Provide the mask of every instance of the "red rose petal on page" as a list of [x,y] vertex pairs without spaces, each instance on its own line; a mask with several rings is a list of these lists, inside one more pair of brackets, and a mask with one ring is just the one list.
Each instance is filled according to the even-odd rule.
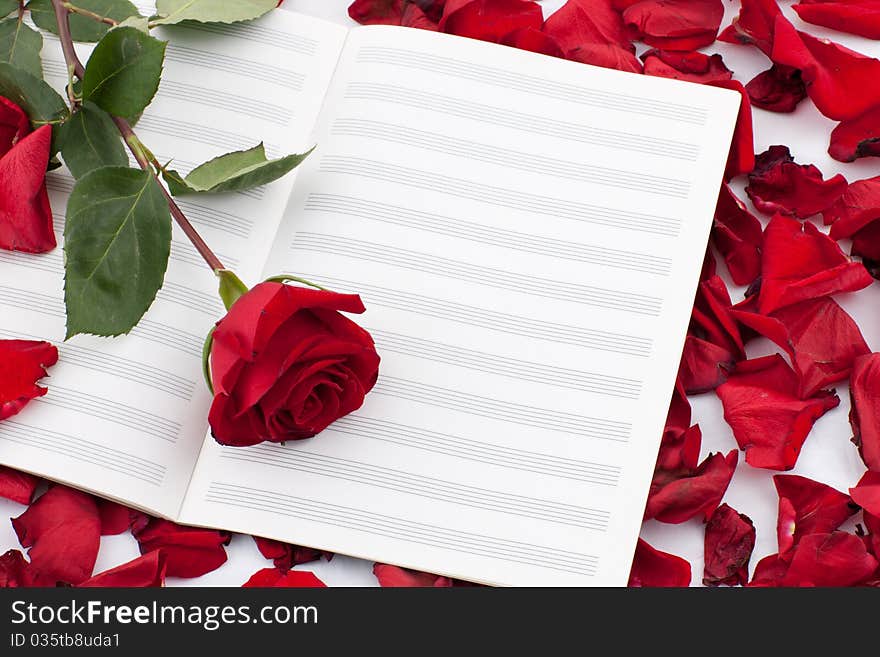
[[724,29],[718,37],[719,41],[756,46],[769,57],[772,51],[776,17],[782,15],[776,0],[742,0],[739,14],[733,21],[731,25]]
[[657,470],[654,475],[646,507],[644,519],[655,519],[663,523],[678,524],[700,515],[704,521],[717,507],[724,495],[735,471],[739,453],[732,449],[726,456],[720,453],[711,453],[693,472],[669,471]]
[[29,587],[34,585],[31,579],[28,569],[29,565],[20,551],[16,549],[10,549],[0,557],[0,588],[8,588]]
[[756,157],[755,167],[749,175],[749,182],[745,190],[757,209],[762,212],[769,215],[780,213],[804,219],[819,213],[826,209],[844,193],[848,183],[840,173],[824,181],[821,171],[814,165],[802,165],[795,162],[787,146],[775,145]]
[[373,572],[381,587],[453,587],[453,581],[449,578],[386,564],[374,563]]
[[58,361],[58,350],[48,342],[21,340],[0,340],[0,420],[6,419],[16,414],[31,400],[46,394],[47,389],[37,385],[37,381],[47,376],[46,369]]
[[849,489],[850,494],[854,502],[860,506],[871,515],[880,516],[880,472],[874,472],[869,470],[864,474],[855,487]]
[[4,466],[0,466],[0,497],[5,498],[23,505],[27,505],[31,503],[36,489],[41,481],[41,479],[33,475],[15,470]]
[[630,4],[623,11],[623,21],[638,34],[640,39],[650,46],[672,50],[695,50],[713,43],[717,35],[725,11],[721,0],[644,0]]
[[167,520],[143,516],[133,528],[132,533],[139,544],[141,553],[146,554],[160,548],[167,559],[167,575],[186,578],[198,577],[214,570],[221,566],[228,559],[224,547],[232,539],[228,532],[182,526]]
[[334,554],[310,548],[298,546],[274,540],[253,536],[254,540],[260,552],[265,558],[273,560],[275,568],[285,573],[296,565],[315,561],[323,557],[329,561]]
[[46,169],[49,161],[52,132],[51,126],[44,125],[15,144],[0,160],[0,248],[33,253],[42,253],[50,251],[56,247],[56,242],[51,209],[45,182]]
[[707,55],[703,53],[694,51],[688,52],[652,49],[642,54],[641,58],[644,62],[644,74],[701,83],[732,79],[733,73],[726,66],[720,54]]
[[754,570],[753,578],[748,585],[750,587],[780,587],[783,579],[788,569],[788,563],[780,558],[778,554],[771,554],[759,561]]
[[880,472],[880,354],[874,353],[856,359],[850,380],[851,409],[849,418],[853,433],[852,442],[858,447],[860,456],[867,467],[872,471]]
[[128,531],[137,517],[141,513],[119,503],[104,499],[96,499],[101,521],[101,534],[105,536],[108,535],[118,535]]
[[752,104],[756,107],[769,111],[781,113],[790,113],[794,111],[799,103],[807,96],[806,88],[800,70],[790,67],[773,64],[769,69],[760,73],[747,83],[745,87]]
[[799,31],[782,16],[778,16],[774,25],[773,48],[771,58],[774,63],[793,67],[801,70],[808,94],[822,114],[836,120],[853,119],[880,103],[880,85],[875,84],[880,72],[880,60],[863,55],[826,39],[820,39]]
[[786,556],[798,543],[802,537],[812,534],[826,534],[835,530],[858,510],[849,496],[827,485],[799,475],[775,475],[773,478],[779,498],[779,511],[777,523],[777,535],[780,558],[787,560]]
[[880,0],[842,0],[838,1],[828,0],[801,0],[799,4],[795,4],[791,7],[803,21],[840,31],[874,39],[880,39]]
[[775,215],[765,230],[764,246],[762,256],[762,276],[758,302],[758,313],[767,314],[789,305],[820,297],[859,290],[871,284],[872,278],[863,265],[853,261],[842,252],[836,242],[809,222],[803,223],[782,215]]
[[537,53],[555,57],[564,58],[565,54],[561,47],[552,36],[538,29],[531,27],[526,27],[515,30],[504,37],[501,41],[502,45],[508,46]]
[[714,512],[706,524],[704,546],[704,565],[703,584],[708,586],[729,585],[727,586],[743,585],[748,582],[748,566],[755,545],[756,531],[750,518],[738,512],[726,504],[722,504]]
[[79,587],[164,587],[166,572],[166,558],[161,550],[155,550],[121,565],[101,573],[79,584]]
[[544,23],[542,7],[531,0],[447,0],[439,26],[440,31],[466,37],[499,43],[506,35],[515,30],[528,27],[540,29]]
[[863,157],[880,156],[880,106],[875,106],[857,117],[840,122],[831,133],[828,153],[835,159],[842,162],[851,162]]
[[754,166],[755,161],[752,113],[750,100],[743,85],[735,79],[707,82],[711,86],[728,89],[740,92],[741,100],[739,112],[732,139],[731,147],[724,175],[724,180],[728,181],[737,176],[750,172]]
[[549,16],[542,29],[560,45],[566,59],[609,68],[638,73],[642,71],[642,66],[635,54],[635,48],[631,41],[631,37],[619,13],[613,9],[609,0],[569,0],[561,8]]
[[871,352],[854,320],[832,298],[824,297],[783,308],[767,316],[735,309],[730,312],[738,321],[773,341],[787,352],[800,379],[799,394],[801,398],[810,397],[829,385],[848,378],[856,358]]
[[811,534],[803,537],[795,548],[787,571],[781,582],[783,586],[840,587],[858,584],[870,577],[878,567],[878,562],[867,550],[865,544],[860,538],[845,532],[836,531],[829,533]]
[[325,588],[326,584],[316,577],[312,572],[291,570],[285,573],[275,568],[267,568],[258,571],[251,576],[249,580],[242,585],[242,587],[258,587],[289,588]]
[[29,569],[34,580],[39,585],[54,586],[60,583],[69,584],[78,584],[91,576],[98,553],[100,538],[100,519],[96,503],[91,495],[60,485],[55,485],[39,498],[19,517],[11,520],[22,547],[29,548],[30,565]]
[[821,391],[809,399],[801,399],[798,394],[799,378],[778,353],[771,356],[740,362],[727,381],[716,389],[724,410],[724,418],[731,427],[738,445],[746,452],[746,462],[755,467],[780,470],[790,470],[796,462],[802,446],[815,421],[826,412],[839,404],[839,398],[831,391]]
[[731,277],[736,285],[747,285],[753,282],[760,274],[763,231],[760,221],[748,210],[743,202],[735,195],[728,185],[724,184],[721,188],[715,212],[712,239],[724,259]]
[[677,556],[657,550],[640,537],[636,548],[628,586],[633,587],[686,587],[690,585],[691,579],[691,566],[687,561]]

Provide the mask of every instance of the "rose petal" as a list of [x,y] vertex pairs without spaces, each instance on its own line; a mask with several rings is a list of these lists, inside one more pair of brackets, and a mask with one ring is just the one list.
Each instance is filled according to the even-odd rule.
[[799,475],[775,475],[773,478],[779,498],[779,511],[777,525],[777,535],[780,559],[788,560],[790,552],[804,536],[812,534],[827,534],[837,529],[858,510],[849,496],[827,485]]
[[729,585],[727,586],[744,585],[748,582],[748,567],[756,538],[756,531],[751,519],[733,509],[726,504],[722,504],[714,512],[706,524],[704,546],[704,564],[703,584],[708,586]]
[[816,396],[803,400],[798,396],[799,378],[778,353],[771,356],[741,362],[725,383],[715,390],[723,405],[725,419],[730,426],[740,448],[746,451],[746,462],[755,467],[782,470],[791,469],[796,462],[802,446],[815,421],[826,412],[839,404],[839,398],[831,391],[820,391]]
[[10,549],[0,557],[0,588],[8,588],[29,587],[35,585],[31,578],[29,571],[29,565],[20,551],[15,549]]
[[119,503],[104,499],[97,499],[98,508],[101,521],[101,534],[105,536],[108,535],[118,535],[128,531],[131,527],[135,519],[140,513],[126,506]]
[[79,584],[79,587],[164,587],[166,571],[166,558],[162,550],[155,550],[126,563],[101,573]]
[[0,496],[23,505],[27,505],[31,503],[37,487],[39,486],[41,479],[33,475],[15,470],[4,466],[0,466]]
[[731,79],[733,74],[726,66],[720,54],[707,55],[703,53],[694,51],[686,52],[655,49],[651,49],[642,54],[640,58],[644,61],[644,73],[648,75],[677,79],[700,83],[705,83]]
[[39,498],[19,517],[11,520],[22,547],[29,548],[30,571],[34,581],[39,585],[54,586],[58,584],[78,584],[91,576],[98,554],[101,526],[97,505],[91,495],[60,485],[55,485]]
[[788,562],[781,559],[778,554],[771,554],[759,561],[755,568],[752,581],[747,585],[750,587],[780,587],[787,571],[789,566]]
[[864,474],[855,487],[849,489],[850,495],[855,503],[862,507],[865,511],[875,516],[880,516],[880,472],[874,472],[869,470]]
[[715,212],[712,239],[725,261],[732,279],[738,285],[749,285],[760,275],[763,230],[760,221],[748,210],[743,202],[735,196],[730,187],[724,183],[721,188]]
[[141,554],[146,554],[160,549],[167,560],[167,575],[186,578],[198,577],[219,568],[228,559],[224,547],[231,539],[230,533],[209,529],[203,529],[182,526],[167,520],[145,517],[133,527],[132,534],[138,542]]
[[445,577],[385,564],[375,563],[373,567],[373,572],[381,587],[452,587],[454,582],[449,578]]
[[878,566],[877,560],[867,552],[864,542],[854,535],[838,531],[830,533],[812,534],[804,536],[795,548],[787,571],[782,580],[782,586],[840,587],[856,585],[872,575]]
[[747,83],[745,87],[752,104],[756,107],[766,110],[781,113],[791,113],[807,95],[806,87],[800,71],[795,68],[773,64],[769,69],[760,73]]
[[803,21],[840,31],[858,35],[873,39],[880,39],[880,0],[801,0],[800,4],[795,4],[791,7]]
[[56,247],[52,213],[45,183],[46,168],[49,162],[52,126],[44,125],[18,142],[0,160],[0,231],[0,248],[33,253],[42,253],[50,251]]
[[751,171],[755,164],[752,114],[750,101],[745,89],[739,81],[730,79],[706,82],[711,86],[737,91],[741,97],[741,102],[732,140],[731,147],[725,170],[725,180],[728,181],[739,175],[745,174]]
[[254,540],[260,552],[265,558],[273,560],[274,566],[283,573],[297,565],[314,561],[323,557],[329,561],[334,554],[310,548],[298,546],[274,540],[253,536]]
[[687,561],[677,556],[657,550],[640,538],[636,548],[628,586],[633,587],[685,587],[690,585],[691,579],[691,567]]
[[853,433],[852,442],[858,447],[861,458],[870,471],[880,472],[880,354],[875,353],[855,359],[850,382],[851,409],[849,418]]
[[826,225],[831,225],[830,237],[835,240],[853,237],[859,231],[880,218],[880,176],[856,181],[850,184],[841,196],[823,212],[823,220]]
[[825,181],[818,168],[813,165],[802,165],[796,164],[787,146],[776,145],[757,156],[754,170],[749,175],[749,183],[745,190],[757,209],[762,212],[769,215],[780,213],[804,219],[819,213],[834,203],[847,189],[847,181],[840,173]]
[[501,41],[502,44],[508,46],[537,53],[560,58],[564,58],[565,54],[561,47],[553,37],[542,30],[532,27],[524,27],[513,31],[506,35]]
[[46,394],[47,389],[39,386],[35,383],[47,375],[46,368],[55,364],[58,359],[57,349],[47,342],[23,340],[0,340],[0,421],[16,414],[31,400]]
[[263,587],[286,588],[326,588],[325,584],[311,572],[303,571],[291,570],[285,573],[275,568],[266,568],[258,571],[251,576],[248,581],[243,584],[242,587]]
[[672,50],[694,50],[711,44],[716,38],[725,11],[721,0],[643,0],[629,5],[623,12],[623,21],[638,34],[640,39],[650,46]]
[[874,106],[858,116],[851,119],[841,121],[831,133],[828,153],[835,159],[842,162],[851,162],[863,157],[880,156],[880,106]]
[[543,12],[540,5],[530,0],[447,0],[439,25],[440,31],[461,36],[498,43],[507,35],[515,30],[530,27],[540,30],[543,24]]
[[766,228],[762,258],[762,276],[757,310],[763,314],[768,314],[783,307],[811,299],[862,289],[871,284],[872,278],[862,264],[854,262],[842,252],[836,242],[809,223],[802,224],[797,220],[781,215],[775,215]]
[[381,24],[390,25],[401,25],[409,27],[417,27],[425,29],[437,29],[436,25],[442,15],[444,0],[354,0],[348,9],[349,16],[360,24],[367,25]]
[[724,29],[717,39],[724,42],[756,46],[769,57],[773,48],[773,38],[776,18],[781,15],[777,0],[741,0],[740,12],[731,25]]
[[31,127],[30,122],[25,112],[18,105],[0,95],[0,158],[7,153],[22,139],[31,132]]

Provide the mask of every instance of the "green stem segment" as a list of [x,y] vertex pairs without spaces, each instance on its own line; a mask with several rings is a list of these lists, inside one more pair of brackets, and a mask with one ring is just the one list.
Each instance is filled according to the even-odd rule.
[[107,17],[77,6],[69,2],[63,2],[62,5],[68,12],[78,14],[96,21],[114,27],[118,25],[118,22],[111,18]]

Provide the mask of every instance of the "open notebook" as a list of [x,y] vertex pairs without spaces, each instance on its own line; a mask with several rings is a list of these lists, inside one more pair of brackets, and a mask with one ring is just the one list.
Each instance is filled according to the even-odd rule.
[[[48,339],[60,346],[61,360],[52,370],[48,394],[0,425],[0,462],[98,493],[183,523],[229,529],[485,583],[504,585],[622,585],[626,583],[738,106],[739,95],[726,90],[596,68],[476,41],[405,28],[345,27],[278,11],[252,25],[175,28],[160,93],[136,128],[149,148],[184,172],[203,160],[264,141],[273,155],[319,147],[296,174],[256,191],[212,197],[184,197],[180,204],[224,261],[250,283],[280,272],[302,275],[335,290],[361,293],[369,312],[355,319],[372,332],[382,359],[379,382],[362,409],[310,440],[245,448],[223,448],[206,435],[210,397],[200,373],[202,339],[223,313],[213,277],[180,232],[175,232],[169,276],[152,309],[130,336],[113,340],[78,337],[64,344],[62,250],[41,256],[0,252],[0,338]],[[59,240],[72,179],[61,170],[48,175]],[[45,71],[63,87],[65,75],[59,44],[46,39]]]

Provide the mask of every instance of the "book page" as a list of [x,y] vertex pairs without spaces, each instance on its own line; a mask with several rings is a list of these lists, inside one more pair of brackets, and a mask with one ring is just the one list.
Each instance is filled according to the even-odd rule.
[[206,444],[188,494],[183,519],[479,582],[502,585],[626,585],[740,98],[726,90],[590,67],[495,45],[416,30],[370,26],[352,30],[320,120],[316,154],[300,174],[266,274],[287,271],[339,291],[360,293],[369,311],[354,319],[371,331],[382,359],[379,381],[362,408],[311,440],[241,449]]
[[[48,395],[29,404],[19,415],[0,423],[0,463],[97,492],[167,516],[176,516],[206,431],[210,396],[201,374],[201,349],[208,330],[224,313],[212,273],[176,225],[166,281],[150,311],[129,336],[109,340],[80,335],[65,343],[62,236],[66,201],[75,181],[64,169],[47,175],[59,247],[48,255],[0,252],[0,338],[46,339],[59,346],[60,360],[47,377]],[[263,139],[273,157],[311,148],[308,141],[346,34],[346,29],[322,21],[282,12],[276,12],[250,25],[174,28],[155,32],[156,37],[170,40],[159,94],[136,126],[136,132],[163,163],[174,158],[172,166],[185,174],[199,163],[224,153],[253,147]],[[226,265],[234,269],[247,281],[257,280],[289,197],[293,175],[277,183],[243,193],[182,198],[179,204]],[[62,91],[67,78],[59,41],[45,34],[44,65],[49,82]],[[81,58],[88,57],[88,47],[80,47]]]

